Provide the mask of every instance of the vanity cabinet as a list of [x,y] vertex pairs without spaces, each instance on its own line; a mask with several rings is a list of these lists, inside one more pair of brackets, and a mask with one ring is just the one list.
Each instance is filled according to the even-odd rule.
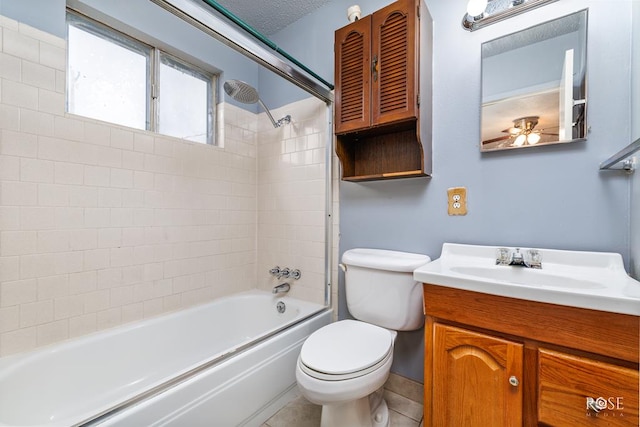
[[639,378],[638,374],[640,319],[635,316],[508,298],[424,283],[425,327],[425,377],[424,426],[553,426],[564,427],[587,426],[639,426]]
[[431,171],[430,163],[431,77],[431,19],[423,0],[399,0],[340,29],[335,32],[335,115],[336,153],[342,163],[342,180],[360,181],[417,176],[427,176]]

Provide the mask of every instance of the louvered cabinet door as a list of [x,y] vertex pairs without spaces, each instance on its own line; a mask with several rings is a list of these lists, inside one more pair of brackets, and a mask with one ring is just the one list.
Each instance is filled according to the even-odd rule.
[[336,79],[335,98],[335,133],[339,134],[366,128],[371,125],[370,64],[371,16],[367,16],[335,32],[335,73]]
[[375,125],[397,122],[417,117],[417,51],[416,47],[417,29],[417,5],[415,0],[400,0],[374,13],[372,20],[372,77],[372,120]]

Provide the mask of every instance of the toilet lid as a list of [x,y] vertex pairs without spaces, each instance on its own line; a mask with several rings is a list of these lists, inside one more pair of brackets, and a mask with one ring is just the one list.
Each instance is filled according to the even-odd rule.
[[380,327],[359,321],[351,320],[344,320],[327,325],[311,334],[303,344],[300,355],[301,362],[309,368],[318,372],[335,375],[352,373],[366,369],[379,362],[389,354],[393,343],[393,335],[390,331]]

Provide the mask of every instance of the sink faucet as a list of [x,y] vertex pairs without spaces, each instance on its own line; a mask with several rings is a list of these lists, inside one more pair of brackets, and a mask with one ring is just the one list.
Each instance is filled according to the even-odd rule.
[[511,256],[510,260],[509,265],[522,266],[526,266],[525,261],[524,263],[524,258],[521,252],[520,253],[520,248],[516,248],[515,252],[512,253]]
[[283,283],[277,286],[276,286],[272,289],[272,293],[276,294],[281,293],[285,293],[289,291],[290,289],[290,285],[287,283]]
[[541,269],[542,267],[542,255],[538,249],[529,249],[526,254],[526,256],[520,252],[520,248],[516,248],[514,253],[507,248],[498,248],[496,252],[496,265],[519,266],[528,268]]

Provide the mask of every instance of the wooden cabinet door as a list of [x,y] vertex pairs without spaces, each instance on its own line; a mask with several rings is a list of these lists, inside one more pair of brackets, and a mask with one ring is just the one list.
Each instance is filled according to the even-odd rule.
[[433,357],[432,426],[470,427],[489,426],[494,427],[507,426],[511,427],[522,426],[523,348],[521,344],[490,336],[436,323],[433,330]]
[[408,119],[417,117],[417,73],[418,61],[417,37],[419,33],[417,26],[417,4],[415,0],[399,0],[379,10],[372,15],[372,74],[371,78],[372,96],[372,124],[378,125],[402,121]]
[[371,16],[367,16],[335,32],[335,76],[336,80],[335,93],[335,133],[338,134],[366,128],[371,126],[371,90],[370,85],[371,65],[370,56]]

